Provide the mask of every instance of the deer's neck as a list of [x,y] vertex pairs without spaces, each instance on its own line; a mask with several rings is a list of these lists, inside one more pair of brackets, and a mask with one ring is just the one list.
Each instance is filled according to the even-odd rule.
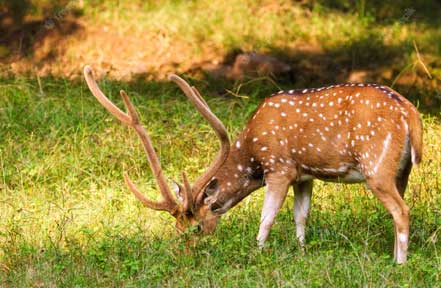
[[223,166],[218,171],[215,176],[220,182],[216,205],[220,210],[223,213],[232,207],[249,194],[263,185],[263,173],[260,166],[248,148],[247,139],[242,132],[232,144],[229,155]]

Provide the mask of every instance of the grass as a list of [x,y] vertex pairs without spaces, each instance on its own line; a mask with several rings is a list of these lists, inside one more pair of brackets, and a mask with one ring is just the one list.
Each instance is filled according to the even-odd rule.
[[[23,76],[0,77],[0,286],[9,287],[163,287],[251,287],[382,286],[437,287],[441,281],[441,192],[441,119],[437,99],[440,72],[438,18],[427,20],[425,8],[414,2],[418,19],[400,23],[401,12],[408,6],[398,6],[382,16],[365,1],[356,1],[355,11],[340,12],[345,1],[319,1],[310,9],[283,0],[279,6],[272,1],[231,1],[229,6],[215,0],[211,1],[106,1],[86,1],[83,22],[106,26],[129,39],[125,49],[138,43],[134,39],[153,35],[164,42],[144,46],[147,55],[161,61],[177,62],[176,71],[184,71],[189,64],[208,55],[210,59],[224,56],[234,49],[268,52],[288,58],[297,53],[296,47],[301,44],[320,49],[337,64],[346,69],[393,69],[393,77],[416,59],[412,40],[416,40],[433,77],[430,81],[424,72],[415,69],[402,74],[417,79],[412,83],[398,83],[396,89],[412,100],[423,113],[425,150],[423,164],[413,171],[405,199],[411,208],[411,229],[409,262],[401,267],[392,262],[393,226],[390,216],[364,185],[351,185],[317,182],[314,188],[313,205],[307,228],[306,254],[301,253],[296,240],[292,214],[293,197],[291,192],[271,232],[267,249],[261,253],[256,247],[255,238],[258,228],[263,191],[256,191],[225,215],[214,235],[194,238],[192,234],[176,235],[170,215],[145,209],[127,190],[122,180],[122,170],[128,171],[143,191],[153,198],[159,195],[136,135],[111,117],[90,94],[82,80],[56,76],[36,78],[31,72]],[[160,79],[121,81],[105,76],[100,83],[107,95],[122,107],[118,92],[122,88],[128,92],[140,112],[157,150],[168,179],[179,179],[182,169],[193,179],[211,162],[217,151],[217,140],[211,130],[174,85]],[[190,82],[201,89],[213,110],[223,121],[232,135],[238,134],[249,116],[263,98],[280,88],[323,86],[329,78],[301,78],[318,64],[312,54],[294,63],[303,69],[292,81],[247,80],[232,82],[216,80],[203,73],[188,74]],[[94,60],[99,53],[110,53],[106,45],[98,52],[95,39],[68,38],[69,47],[59,65],[84,62],[102,65]],[[226,89],[245,97],[224,97]],[[390,86],[395,77],[377,79]],[[172,53],[171,60],[161,58],[166,51]],[[149,54],[163,45],[164,53]]]
[[[440,207],[441,202],[439,165],[441,157],[439,148],[441,123],[437,117],[425,116],[425,161],[412,175],[406,198],[412,209],[412,229],[409,264],[402,266],[394,265],[391,258],[393,231],[391,218],[363,185],[351,185],[318,183],[315,188],[313,208],[307,231],[307,252],[304,256],[297,247],[292,216],[292,194],[288,199],[270,236],[270,247],[262,253],[256,248],[255,237],[258,228],[262,191],[256,192],[227,214],[214,235],[190,241],[191,235],[177,236],[172,226],[173,221],[168,215],[144,209],[127,191],[123,184],[120,170],[127,169],[150,196],[156,197],[156,189],[136,136],[110,117],[87,91],[84,83],[47,78],[41,80],[44,94],[38,94],[38,81],[18,78],[1,80],[1,147],[0,242],[1,284],[8,286],[182,286],[252,287],[257,286],[386,286],[431,286],[441,280],[441,248],[438,240],[441,222]],[[193,178],[210,162],[216,151],[216,138],[176,88],[167,83],[122,83],[107,81],[100,82],[104,89],[119,104],[116,92],[121,86],[127,88],[141,112],[170,179],[179,177],[179,171],[186,169]],[[209,96],[209,103],[226,124],[233,135],[238,133],[246,117],[259,101],[254,99],[223,100]]]

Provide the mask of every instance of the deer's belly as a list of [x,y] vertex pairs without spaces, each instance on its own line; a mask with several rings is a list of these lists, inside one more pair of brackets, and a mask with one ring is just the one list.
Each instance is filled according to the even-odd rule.
[[365,182],[365,179],[363,175],[359,170],[355,169],[348,169],[342,173],[338,173],[332,174],[334,173],[325,174],[319,173],[303,174],[299,177],[298,181],[301,182],[316,179],[329,182],[355,183]]

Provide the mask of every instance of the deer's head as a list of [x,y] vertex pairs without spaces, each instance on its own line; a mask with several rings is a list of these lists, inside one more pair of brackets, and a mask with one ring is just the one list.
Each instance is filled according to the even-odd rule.
[[174,74],[170,75],[169,79],[176,83],[182,90],[199,112],[208,122],[214,130],[220,141],[220,150],[213,164],[201,175],[197,179],[193,184],[190,184],[185,172],[182,173],[182,184],[174,183],[176,196],[173,195],[161,168],[159,161],[148,134],[141,123],[135,108],[124,91],[120,91],[121,96],[127,109],[127,113],[122,111],[109,100],[103,93],[98,86],[93,76],[93,72],[90,66],[84,67],[84,75],[89,89],[96,98],[110,113],[124,124],[133,128],[139,136],[148,159],[150,167],[156,180],[163,199],[160,201],[154,201],[147,198],[144,194],[140,192],[136,186],[126,173],[124,173],[125,182],[136,198],[142,202],[145,206],[154,210],[166,211],[176,218],[176,228],[180,231],[184,231],[189,227],[193,226],[205,233],[209,233],[213,232],[217,225],[219,213],[212,213],[210,206],[205,202],[209,196],[210,186],[216,183],[211,180],[227,158],[230,150],[230,142],[226,129],[220,120],[212,113],[207,104],[196,89],[190,86],[181,78]]

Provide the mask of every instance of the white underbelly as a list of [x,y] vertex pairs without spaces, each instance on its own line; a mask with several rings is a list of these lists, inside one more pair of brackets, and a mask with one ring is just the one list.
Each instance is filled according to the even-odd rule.
[[354,169],[350,169],[350,170],[345,171],[346,173],[335,176],[325,175],[319,175],[303,174],[299,177],[297,181],[300,182],[309,181],[315,179],[324,180],[322,181],[331,182],[352,183],[356,183],[365,182],[365,179],[363,175],[360,171]]

